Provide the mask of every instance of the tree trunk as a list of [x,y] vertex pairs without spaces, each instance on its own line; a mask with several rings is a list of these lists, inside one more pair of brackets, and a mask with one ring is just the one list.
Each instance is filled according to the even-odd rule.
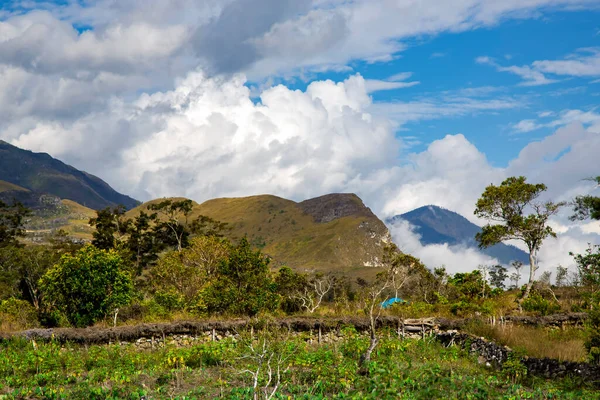
[[530,269],[529,280],[527,284],[526,290],[522,298],[523,300],[527,298],[528,298],[529,295],[534,282],[535,272],[537,268],[536,261],[534,253],[534,251],[530,251],[529,257],[530,263]]

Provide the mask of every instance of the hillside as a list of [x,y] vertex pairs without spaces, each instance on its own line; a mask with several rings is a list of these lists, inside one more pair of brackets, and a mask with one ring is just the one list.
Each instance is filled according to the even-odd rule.
[[[434,244],[463,245],[470,248],[479,249],[474,236],[482,229],[459,214],[442,208],[437,206],[429,205],[414,210],[404,214],[395,216],[387,220],[391,223],[401,219],[409,222],[416,227],[416,231],[421,237],[421,244],[425,245]],[[529,263],[528,254],[514,246],[502,244],[498,244],[489,248],[481,250],[484,254],[497,259],[504,264],[508,264],[512,261],[517,260],[527,264]]]
[[[379,265],[384,240],[388,240],[389,234],[386,227],[355,194],[331,194],[298,203],[271,195],[263,195],[239,198],[223,198],[210,200],[200,204],[195,203],[191,218],[204,215],[229,224],[231,228],[229,235],[233,239],[246,236],[253,245],[272,257],[274,266],[285,265],[302,270],[313,269],[321,271],[355,272]],[[128,216],[133,217],[142,210],[146,210],[148,202],[128,212]]]
[[[0,140],[0,180],[34,192],[49,194],[64,199],[69,199],[89,208],[96,209],[122,204],[128,208],[134,208],[139,202],[112,189],[108,184],[97,177],[69,166],[45,153],[36,153],[18,148]],[[0,191],[4,191],[9,187],[5,183],[0,186]]]
[[4,181],[0,181],[0,200],[10,205],[15,200],[20,202],[32,211],[31,215],[26,218],[24,225],[30,240],[37,241],[43,240],[43,236],[57,230],[65,230],[72,238],[91,240],[93,228],[89,226],[88,222],[90,218],[96,216],[95,211],[68,199],[61,199],[57,196],[29,190],[22,188]]

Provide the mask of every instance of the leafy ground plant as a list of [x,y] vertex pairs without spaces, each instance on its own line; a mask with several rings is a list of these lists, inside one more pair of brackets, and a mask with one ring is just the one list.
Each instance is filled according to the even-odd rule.
[[570,380],[546,381],[525,374],[516,367],[506,371],[496,371],[479,364],[475,357],[456,347],[447,348],[428,340],[400,340],[392,333],[382,335],[379,344],[373,353],[368,374],[359,374],[359,357],[369,345],[369,338],[350,329],[344,330],[340,339],[316,345],[307,335],[285,335],[281,333],[246,333],[236,340],[232,338],[185,347],[168,347],[152,350],[141,350],[132,345],[109,345],[84,347],[54,343],[36,343],[15,339],[0,344],[0,399],[172,399],[224,398],[229,399],[325,399],[431,399],[436,398],[481,399],[549,398],[558,399],[597,399],[597,392],[583,383]]

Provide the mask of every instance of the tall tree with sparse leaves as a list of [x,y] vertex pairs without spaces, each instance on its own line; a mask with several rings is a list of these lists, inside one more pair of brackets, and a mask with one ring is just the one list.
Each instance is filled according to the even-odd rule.
[[537,201],[538,197],[548,188],[543,184],[531,184],[526,182],[526,178],[522,176],[506,178],[499,186],[489,185],[477,202],[474,214],[489,221],[476,236],[480,248],[486,248],[507,240],[518,240],[525,243],[529,251],[530,269],[529,279],[523,299],[528,297],[535,279],[535,273],[537,269],[537,254],[544,240],[548,237],[556,237],[555,233],[548,224],[549,218],[557,213],[565,203],[543,202]]

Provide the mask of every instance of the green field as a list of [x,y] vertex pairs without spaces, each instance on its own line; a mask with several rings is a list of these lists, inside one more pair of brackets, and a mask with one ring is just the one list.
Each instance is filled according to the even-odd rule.
[[[241,332],[237,339],[231,338],[184,347],[166,347],[154,350],[140,350],[132,345],[62,346],[57,343],[36,343],[15,339],[0,344],[0,399],[181,399],[213,398],[244,399],[260,398],[291,399],[491,399],[596,399],[600,395],[582,382],[571,380],[548,381],[528,376],[518,364],[506,364],[504,370],[495,370],[478,363],[476,355],[470,355],[458,347],[445,347],[432,340],[398,340],[392,335],[383,338],[377,348],[370,363],[361,371],[358,360],[368,345],[368,340],[347,327],[341,340],[319,345],[310,343],[305,336],[286,337],[286,332],[256,332],[251,341],[249,333]],[[275,389],[278,369],[280,373],[279,385]],[[254,375],[257,379],[254,390]]]

